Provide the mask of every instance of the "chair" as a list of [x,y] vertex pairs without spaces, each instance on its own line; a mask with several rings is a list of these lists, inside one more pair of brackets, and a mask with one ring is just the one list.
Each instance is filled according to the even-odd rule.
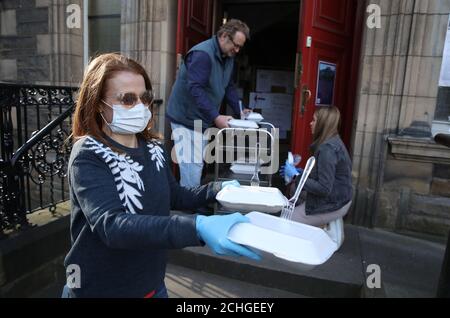
[[344,239],[344,223],[343,218],[339,218],[327,224],[325,231],[329,236],[337,245],[338,250],[343,243]]
[[339,218],[328,223],[325,228],[325,231],[329,236],[337,245],[337,249],[339,249],[343,243],[344,241],[345,234],[344,233],[344,224],[343,217],[347,214],[349,209],[350,209],[352,202],[351,200],[350,202],[346,204],[347,205],[342,208],[346,209],[343,211],[345,212],[343,216]]

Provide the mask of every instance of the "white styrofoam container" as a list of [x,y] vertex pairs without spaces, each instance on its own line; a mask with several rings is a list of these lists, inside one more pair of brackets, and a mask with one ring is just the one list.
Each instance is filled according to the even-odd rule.
[[[233,163],[232,161],[232,165],[238,165],[236,164],[247,165],[253,165],[253,167],[256,163],[256,159],[254,157],[250,157],[240,156]],[[264,165],[266,162],[267,161],[260,157],[260,165]]]
[[232,128],[236,128],[253,129],[258,129],[259,127],[256,122],[248,120],[246,120],[232,119],[228,121],[228,125]]
[[285,205],[287,205],[287,200],[278,188],[270,187],[259,187],[243,186],[237,187],[233,186],[229,186],[220,191],[216,196],[216,200],[224,207],[227,209],[242,212],[258,211],[268,213],[275,213],[280,212]]
[[228,238],[234,242],[240,244],[262,251],[272,254],[279,258],[292,262],[315,266],[325,263],[333,254],[338,248],[338,246],[323,229],[258,212],[252,212],[245,215],[250,219],[250,223],[238,223],[231,228],[228,234]]
[[249,113],[245,116],[246,121],[247,120],[253,121],[257,123],[258,123],[264,120],[263,116],[261,114],[253,112]]
[[[255,164],[232,164],[230,168],[230,169],[233,173],[240,174],[245,174],[250,175],[254,174],[255,170]],[[258,172],[262,171],[261,170],[259,167]]]

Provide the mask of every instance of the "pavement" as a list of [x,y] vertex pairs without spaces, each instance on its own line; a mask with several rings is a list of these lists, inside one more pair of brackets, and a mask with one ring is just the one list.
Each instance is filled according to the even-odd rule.
[[379,264],[381,268],[381,278],[384,296],[391,298],[429,298],[436,297],[437,288],[445,251],[445,244],[433,242],[376,229],[358,228],[362,254],[362,260],[367,264]]
[[302,298],[306,296],[274,288],[270,288],[225,277],[170,264],[168,264],[165,281],[168,292],[169,298]]
[[[225,277],[170,264],[167,267],[165,281],[168,292],[169,298],[303,298],[306,296],[274,288],[269,288]],[[37,291],[30,298],[60,298],[64,283],[61,282],[57,284],[53,284],[42,290]]]

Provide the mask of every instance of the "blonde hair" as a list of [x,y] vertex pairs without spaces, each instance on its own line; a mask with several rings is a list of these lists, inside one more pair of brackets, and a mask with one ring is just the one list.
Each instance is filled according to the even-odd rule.
[[328,106],[326,107],[318,107],[314,114],[316,117],[316,122],[313,134],[313,142],[310,148],[313,155],[320,145],[329,139],[339,134],[340,122],[341,118],[339,110],[336,106]]

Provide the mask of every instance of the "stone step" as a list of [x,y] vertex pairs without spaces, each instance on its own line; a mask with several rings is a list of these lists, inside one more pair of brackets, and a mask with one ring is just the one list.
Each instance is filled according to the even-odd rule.
[[180,250],[174,250],[169,253],[169,262],[172,264],[210,273],[266,287],[279,289],[311,297],[362,297],[365,279],[361,258],[358,229],[347,226],[345,231],[346,239],[342,247],[324,264],[311,269],[296,263],[287,262],[265,254],[263,260],[258,262],[242,258],[222,257],[214,254],[206,247],[193,247]]

